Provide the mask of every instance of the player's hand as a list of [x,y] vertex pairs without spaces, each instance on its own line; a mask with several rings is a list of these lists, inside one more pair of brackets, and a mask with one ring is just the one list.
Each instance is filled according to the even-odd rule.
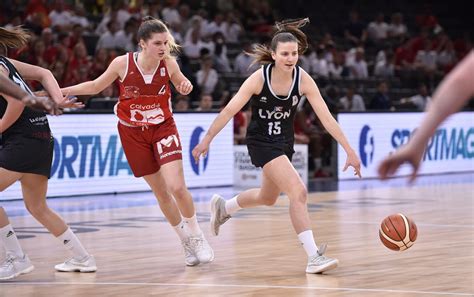
[[343,169],[343,172],[345,172],[349,166],[353,167],[354,169],[354,176],[358,176],[360,178],[362,177],[361,174],[360,170],[361,164],[360,160],[356,153],[354,151],[350,151],[349,153],[348,151],[346,162]]
[[186,80],[183,80],[176,88],[176,89],[179,93],[183,95],[187,95],[193,90],[193,86],[190,81]]
[[58,104],[48,97],[43,97],[27,96],[23,98],[22,97],[22,102],[27,106],[34,109],[38,110],[45,111],[53,115],[58,115],[62,114],[62,110],[59,108]]
[[413,145],[407,144],[396,151],[384,159],[380,164],[378,168],[378,172],[380,179],[384,180],[393,175],[402,164],[409,163],[413,169],[408,182],[413,183],[416,177],[420,164],[424,151],[423,149],[418,149]]
[[67,95],[63,97],[63,98],[58,104],[60,108],[83,108],[85,107],[84,103],[76,100],[78,100],[77,97],[71,96],[67,96]]
[[196,164],[198,164],[199,160],[201,156],[205,157],[207,155],[209,148],[209,144],[207,144],[203,142],[202,142],[197,145],[196,145],[192,151],[192,154],[194,158]]

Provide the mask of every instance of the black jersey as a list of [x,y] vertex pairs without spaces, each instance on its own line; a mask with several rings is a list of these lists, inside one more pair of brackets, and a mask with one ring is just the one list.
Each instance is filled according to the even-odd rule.
[[[43,112],[37,111],[27,107],[25,107],[17,121],[10,126],[3,134],[5,138],[11,135],[20,134],[29,137],[47,139],[51,138],[51,133],[45,111]],[[26,92],[30,94],[33,94],[20,74],[11,62],[6,58],[0,55],[0,67],[5,67],[9,72],[9,78]],[[3,117],[7,107],[7,101],[0,95],[0,117]]]
[[260,94],[251,96],[251,102],[252,114],[250,123],[247,130],[247,140],[271,143],[279,143],[294,144],[294,118],[298,104],[301,99],[300,90],[301,70],[300,66],[296,66],[293,72],[293,81],[289,93],[286,97],[282,97],[275,94],[271,87],[271,71],[275,64],[269,64],[262,67],[264,82],[263,88]]

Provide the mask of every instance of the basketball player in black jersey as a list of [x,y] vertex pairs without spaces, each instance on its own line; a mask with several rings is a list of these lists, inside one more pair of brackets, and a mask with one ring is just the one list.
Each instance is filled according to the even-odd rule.
[[211,232],[217,236],[219,227],[241,208],[248,208],[264,205],[274,205],[281,192],[287,193],[290,203],[289,210],[293,226],[308,256],[307,273],[321,273],[337,266],[338,260],[324,256],[325,244],[318,248],[314,240],[307,208],[307,188],[290,162],[294,153],[293,146],[294,140],[293,121],[297,106],[302,96],[306,96],[326,129],[342,146],[348,155],[344,170],[352,165],[356,175],[360,177],[360,160],[349,144],[339,126],[330,113],[314,81],[304,70],[297,66],[298,58],[307,48],[306,36],[299,28],[308,22],[308,18],[297,21],[286,21],[276,24],[276,32],[272,39],[270,49],[261,45],[257,46],[252,55],[255,61],[265,65],[260,69],[253,73],[243,84],[237,93],[215,119],[204,138],[193,150],[193,156],[197,163],[201,155],[206,155],[212,140],[238,111],[250,100],[252,107],[252,116],[247,133],[247,144],[252,163],[256,166],[263,167],[262,183],[261,188],[250,189],[227,201],[215,194],[211,202]]
[[[17,181],[20,181],[24,200],[27,209],[36,219],[61,241],[65,248],[72,252],[72,259],[55,266],[57,271],[72,271],[91,272],[97,270],[94,258],[86,252],[82,245],[60,216],[50,209],[46,203],[47,186],[50,175],[54,144],[47,118],[45,113],[33,110],[25,106],[22,102],[0,92],[0,193]],[[82,105],[63,97],[60,88],[50,71],[33,65],[23,63],[0,56],[0,76],[7,77],[30,95],[33,95],[23,78],[40,81],[46,90],[61,107],[81,107]],[[6,257],[0,265],[0,280],[10,279],[33,270],[34,268],[29,259],[22,249],[3,208],[0,206],[0,246],[6,251]],[[20,28],[16,28],[8,30],[0,27],[0,46],[15,47],[25,46],[29,35]]]

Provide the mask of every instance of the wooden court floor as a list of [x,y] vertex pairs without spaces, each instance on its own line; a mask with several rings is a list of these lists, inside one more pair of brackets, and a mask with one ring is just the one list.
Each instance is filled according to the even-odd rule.
[[[0,284],[0,296],[186,296],[429,296],[474,296],[474,197],[472,184],[453,184],[406,188],[383,188],[310,194],[309,207],[317,242],[328,242],[327,255],[340,259],[340,267],[323,275],[308,275],[304,273],[306,257],[289,222],[287,198],[282,197],[274,208],[264,207],[242,211],[223,226],[219,237],[210,237],[208,202],[196,203],[201,224],[215,252],[214,263],[186,268],[181,247],[176,236],[156,205],[120,208],[92,207],[88,210],[64,212],[63,216],[77,232],[84,244],[96,258],[99,269],[97,273],[87,274],[55,272],[53,266],[66,258],[67,254],[57,241],[29,216],[17,216],[10,219],[20,236],[22,245],[36,267],[31,273]],[[386,215],[401,212],[412,218],[417,223],[419,233],[417,241],[411,249],[404,252],[393,252],[382,246],[378,238],[379,223]],[[91,204],[85,198],[69,202],[80,209],[85,204]],[[146,195],[153,199],[151,194],[136,194],[141,199]],[[103,199],[113,199],[117,196],[111,196]]]

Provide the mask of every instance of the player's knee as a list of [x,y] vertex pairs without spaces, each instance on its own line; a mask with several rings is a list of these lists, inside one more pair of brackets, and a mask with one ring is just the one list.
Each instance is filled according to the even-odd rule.
[[271,206],[275,205],[276,201],[277,201],[278,197],[269,197],[271,198],[266,197],[261,199],[264,205],[267,206]]
[[179,199],[186,196],[187,192],[186,186],[184,184],[180,183],[174,183],[167,186],[170,193],[174,196],[175,199]]
[[49,210],[48,205],[47,207],[46,203],[26,203],[26,207],[29,212],[33,217],[38,218],[42,217],[42,216],[46,215]]
[[296,187],[293,192],[294,201],[298,203],[302,203],[305,204],[307,203],[307,199],[308,193],[306,187],[303,185],[299,185],[301,186]]

